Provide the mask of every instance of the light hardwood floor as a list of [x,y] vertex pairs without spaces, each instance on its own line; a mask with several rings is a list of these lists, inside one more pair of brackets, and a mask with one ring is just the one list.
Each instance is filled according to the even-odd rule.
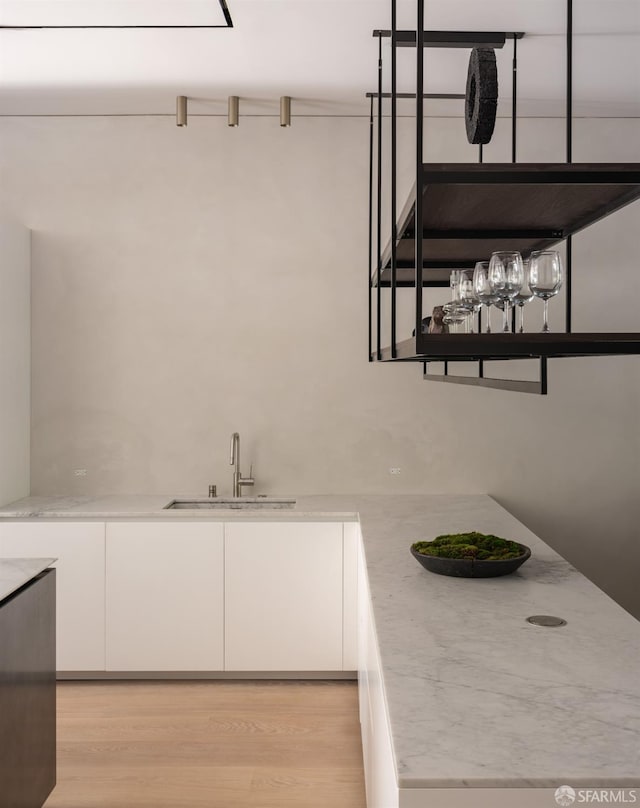
[[58,684],[58,784],[44,808],[295,808],[365,808],[362,760],[356,684],[352,682],[249,681],[148,682],[67,682]]

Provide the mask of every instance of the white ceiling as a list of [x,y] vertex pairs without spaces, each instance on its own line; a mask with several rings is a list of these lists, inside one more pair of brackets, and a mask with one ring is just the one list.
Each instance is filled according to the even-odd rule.
[[[241,114],[277,114],[279,95],[293,96],[292,114],[368,114],[365,92],[376,89],[377,42],[371,30],[390,26],[390,0],[227,0],[235,28],[183,30],[0,30],[0,114],[174,114],[176,94],[190,96],[190,114],[226,114],[227,95],[241,96]],[[458,30],[523,30],[527,35],[518,45],[520,114],[562,115],[565,83],[565,0],[426,0],[426,28]],[[640,116],[640,0],[574,0],[575,51],[575,114]],[[200,24],[221,23],[217,0],[0,0],[0,24],[41,24],[52,20],[75,24],[94,22],[121,24],[126,13],[134,24],[189,22]],[[468,51],[432,50],[426,52],[426,90],[436,92],[464,92]],[[499,56],[499,80],[506,115],[511,91],[511,44]],[[410,48],[399,53],[399,90],[412,91],[415,51]],[[415,28],[415,0],[397,0],[400,28]],[[432,102],[431,114],[461,114],[461,101]]]
[[216,0],[4,0],[0,5],[0,24],[13,26],[110,25],[193,25],[227,25],[220,3]]

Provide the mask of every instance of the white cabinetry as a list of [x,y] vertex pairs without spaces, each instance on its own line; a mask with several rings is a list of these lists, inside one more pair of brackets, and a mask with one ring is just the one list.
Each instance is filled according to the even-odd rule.
[[107,525],[106,581],[107,671],[217,671],[223,669],[223,527],[221,523],[114,522]]
[[343,669],[343,525],[332,523],[232,523],[225,524],[225,671],[337,671]]
[[360,536],[358,523],[301,522],[127,521],[96,522],[0,520],[0,557],[58,557],[57,640],[57,665],[59,672],[240,672],[353,671],[357,669],[357,556]]
[[57,666],[58,671],[100,671],[105,669],[105,603],[104,522],[6,522],[0,523],[0,557],[57,557],[57,606],[56,610]]
[[363,554],[361,548],[358,566],[358,672],[360,715],[367,804],[367,808],[398,808],[399,796],[389,723],[386,708],[378,647]]
[[358,598],[358,561],[361,532],[359,522],[346,522],[343,526],[343,671],[356,671],[358,667],[358,648],[357,637],[358,629],[357,620]]

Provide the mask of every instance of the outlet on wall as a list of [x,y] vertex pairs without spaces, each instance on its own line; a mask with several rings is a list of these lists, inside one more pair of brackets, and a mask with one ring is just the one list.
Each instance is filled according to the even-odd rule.
[[86,477],[87,475],[87,469],[75,469],[74,472],[74,476],[79,477]]
[[401,472],[401,468],[399,467],[390,467],[388,472],[392,475],[399,475]]

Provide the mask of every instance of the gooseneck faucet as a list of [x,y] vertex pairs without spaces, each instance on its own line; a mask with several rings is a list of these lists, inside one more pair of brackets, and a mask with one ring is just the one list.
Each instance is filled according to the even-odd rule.
[[250,474],[248,478],[243,478],[240,469],[240,437],[238,432],[234,432],[231,437],[231,444],[230,465],[234,465],[233,482],[233,498],[242,497],[242,486],[253,486],[255,481],[252,476],[252,464],[250,468]]

